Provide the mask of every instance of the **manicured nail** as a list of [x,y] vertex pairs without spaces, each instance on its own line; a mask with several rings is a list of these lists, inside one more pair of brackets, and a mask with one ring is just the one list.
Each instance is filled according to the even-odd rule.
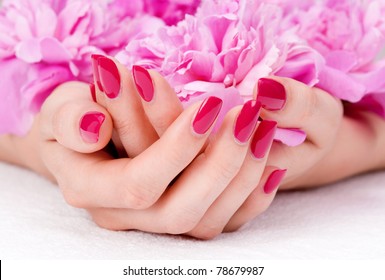
[[120,87],[121,81],[119,72],[117,67],[114,61],[108,57],[102,56],[97,59],[98,65],[98,70],[102,87],[104,91],[108,98],[112,99],[117,97],[119,95],[120,91]]
[[273,141],[274,138],[277,125],[277,122],[273,121],[265,120],[263,120],[259,125],[255,133],[250,145],[252,153],[257,159],[261,159],[264,158]]
[[97,102],[96,98],[96,94],[95,85],[94,83],[90,83],[89,85],[91,97],[94,102]]
[[273,171],[268,178],[264,186],[264,191],[266,194],[270,194],[276,190],[284,177],[286,173],[287,169],[282,169],[284,170],[278,169],[274,171]]
[[135,84],[138,92],[144,101],[149,102],[153,99],[154,95],[154,87],[152,79],[148,71],[144,68],[140,66],[134,65],[132,68],[132,72]]
[[261,78],[258,82],[258,91],[257,100],[261,103],[263,108],[273,111],[279,110],[283,108],[286,102],[286,92],[284,86],[280,83],[274,80],[266,78]]
[[205,134],[210,128],[214,123],[222,107],[223,101],[219,98],[212,96],[206,99],[202,104],[199,109],[192,123],[193,129],[197,134]]
[[90,56],[92,57],[91,58],[92,64],[94,77],[99,90],[102,92],[103,92],[103,88],[101,83],[100,78],[98,67],[98,61],[97,61],[100,57],[104,57],[103,56],[98,54],[94,54]]
[[243,107],[237,118],[234,129],[234,135],[237,140],[241,143],[246,143],[250,138],[257,124],[260,110],[261,108],[261,104],[255,100],[251,100],[246,102]]
[[99,139],[99,135],[100,129],[105,119],[105,115],[103,113],[97,112],[87,112],[82,118],[80,122],[80,134],[85,143],[97,143]]

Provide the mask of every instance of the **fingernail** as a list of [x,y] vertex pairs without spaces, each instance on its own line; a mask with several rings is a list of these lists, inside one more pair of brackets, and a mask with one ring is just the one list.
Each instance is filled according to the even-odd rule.
[[90,83],[89,85],[91,97],[94,102],[97,102],[96,98],[96,94],[95,85],[94,83]]
[[91,58],[92,64],[94,77],[99,90],[102,92],[103,92],[103,88],[101,83],[100,78],[98,67],[98,61],[97,61],[100,57],[104,57],[103,56],[98,54],[94,54],[90,56],[92,57]]
[[222,107],[223,101],[219,98],[212,96],[206,99],[202,104],[199,109],[192,123],[193,129],[197,134],[205,134],[210,128],[214,123]]
[[257,159],[261,159],[264,158],[273,141],[274,138],[277,125],[277,122],[273,121],[265,120],[263,120],[259,125],[255,133],[250,145],[252,153]]
[[100,57],[99,57],[97,61],[98,65],[98,70],[103,90],[107,97],[111,99],[115,98],[119,95],[120,91],[120,87],[121,81],[119,72],[117,67],[114,61],[108,57],[102,56]]
[[148,71],[144,68],[140,66],[134,65],[132,68],[132,72],[135,84],[138,92],[144,101],[149,102],[153,99],[154,95],[154,88],[152,79]]
[[274,80],[266,78],[261,78],[258,82],[258,91],[257,100],[261,103],[263,108],[273,111],[279,110],[283,108],[286,102],[286,92],[284,86],[280,83]]
[[250,138],[257,124],[260,110],[261,104],[255,100],[251,100],[246,102],[243,107],[237,118],[234,129],[234,135],[237,140],[241,143],[246,143]]
[[85,143],[97,143],[99,139],[99,135],[100,129],[105,119],[105,115],[103,113],[97,112],[87,112],[82,118],[80,122],[80,134]]
[[287,169],[282,169],[284,170],[278,169],[277,169],[270,174],[264,186],[264,191],[266,194],[270,194],[276,190],[284,177],[286,173]]

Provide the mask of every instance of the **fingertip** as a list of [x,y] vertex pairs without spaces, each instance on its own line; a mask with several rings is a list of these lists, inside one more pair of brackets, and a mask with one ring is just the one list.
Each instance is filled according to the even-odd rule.
[[269,78],[260,78],[257,83],[257,93],[256,100],[261,103],[262,107],[270,111],[278,111],[283,109],[286,103],[287,99],[287,91],[283,83],[275,79]]
[[278,188],[285,176],[287,171],[287,169],[279,169],[277,168],[270,173],[263,186],[263,190],[266,195],[269,195],[275,193],[278,189]]
[[83,115],[80,121],[80,135],[85,143],[89,143],[91,144],[99,142],[100,131],[101,127],[104,122],[106,117],[103,113],[95,111],[90,111],[92,112],[88,112]]
[[154,96],[154,90],[155,92],[153,80],[148,70],[143,67],[138,65],[134,65],[132,68],[132,74],[135,86],[138,93],[142,99],[146,102],[150,102],[153,100]]
[[52,127],[53,135],[55,140],[62,145],[72,150],[82,153],[92,153],[103,149],[108,143],[111,138],[112,132],[112,121],[110,116],[104,108],[95,103],[89,101],[87,102],[70,102],[63,104],[61,108],[56,112],[53,118]]

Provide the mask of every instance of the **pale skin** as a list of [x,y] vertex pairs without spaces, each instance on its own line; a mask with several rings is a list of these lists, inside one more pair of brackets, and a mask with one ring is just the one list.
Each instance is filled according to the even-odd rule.
[[[285,86],[287,97],[286,105],[279,111],[262,110],[261,118],[277,121],[279,127],[300,128],[307,133],[307,140],[298,147],[289,147],[275,141],[264,158],[256,160],[250,151],[250,140],[242,144],[234,140],[233,128],[242,106],[232,109],[227,115],[216,136],[211,135],[211,129],[203,135],[192,134],[191,123],[199,107],[200,102],[184,110],[172,89],[158,73],[150,72],[155,88],[155,99],[149,103],[142,100],[136,91],[130,71],[116,62],[121,76],[122,85],[119,99],[110,99],[97,90],[97,104],[92,100],[87,83],[71,82],[59,86],[46,101],[31,130],[25,138],[8,135],[0,136],[0,160],[28,168],[48,178],[58,184],[67,202],[73,206],[86,209],[99,226],[115,230],[136,229],[149,232],[189,235],[200,239],[210,239],[225,231],[233,231],[265,211],[273,200],[277,190],[267,195],[262,189],[269,175],[278,168],[286,168],[287,172],[280,186],[280,190],[308,187],[315,187],[360,173],[383,168],[385,156],[381,146],[385,141],[385,121],[370,113],[358,112],[353,116],[344,114],[342,103],[325,92],[286,78],[270,77]],[[95,143],[85,143],[79,133],[79,122],[86,112],[102,112],[106,117],[101,127],[99,140]],[[128,154],[116,160],[103,149],[112,138],[121,155]]]

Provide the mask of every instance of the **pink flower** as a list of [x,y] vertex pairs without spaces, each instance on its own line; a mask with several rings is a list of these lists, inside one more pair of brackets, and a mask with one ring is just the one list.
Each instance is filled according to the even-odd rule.
[[184,19],[187,14],[194,15],[201,1],[199,0],[144,0],[144,12],[151,15],[161,18],[165,21],[166,24],[170,25],[174,25],[180,21]]
[[[66,81],[75,80],[90,82],[92,73],[90,58],[92,53],[114,54],[131,39],[141,38],[165,24],[159,19],[145,15],[139,18],[122,15],[117,8],[118,3],[114,1],[108,4],[105,0],[94,1],[90,0],[69,0],[65,1],[51,0],[34,1],[30,0],[10,0],[5,2],[0,11],[0,65],[3,73],[7,73],[8,79],[3,76],[0,80],[0,98],[13,106],[3,105],[0,111],[0,117],[2,121],[0,128],[0,134],[5,133],[23,134],[29,129],[34,114],[39,111],[42,103],[55,87]],[[142,10],[131,11],[133,16]]]
[[[385,93],[385,84],[383,76],[385,72],[384,63],[376,61],[376,57],[381,49],[385,47],[385,2],[381,0],[341,0],[337,1],[331,0],[318,1],[312,0],[311,5],[300,9],[294,9],[288,14],[282,27],[283,31],[289,28],[296,28],[296,33],[302,38],[306,40],[309,45],[322,54],[325,59],[326,65],[319,74],[319,81],[316,85],[337,97],[354,103],[362,101],[368,109],[374,108],[384,116],[385,101],[380,93]],[[380,103],[374,104],[375,100],[379,99]],[[377,95],[369,98],[373,94]]]
[[174,25],[181,20],[183,20],[186,14],[194,15],[201,1],[199,0],[137,0],[133,1],[127,0],[113,0],[113,2],[110,6],[118,13],[122,16],[127,16],[131,17],[140,14],[144,14],[151,15],[157,17],[161,19],[168,25]]
[[322,62],[322,58],[305,44],[301,43],[294,33],[281,34],[279,27],[282,17],[283,11],[278,5],[266,3],[260,0],[252,1],[228,1],[204,1],[194,17],[188,16],[175,26],[161,28],[153,36],[139,40],[130,41],[125,50],[117,55],[118,59],[130,67],[134,64],[140,64],[148,68],[152,68],[161,72],[175,89],[179,97],[185,106],[209,96],[217,96],[223,99],[224,105],[219,120],[234,106],[242,104],[253,97],[253,88],[259,78],[280,72],[290,77],[295,77],[311,85],[317,83],[318,67]]

